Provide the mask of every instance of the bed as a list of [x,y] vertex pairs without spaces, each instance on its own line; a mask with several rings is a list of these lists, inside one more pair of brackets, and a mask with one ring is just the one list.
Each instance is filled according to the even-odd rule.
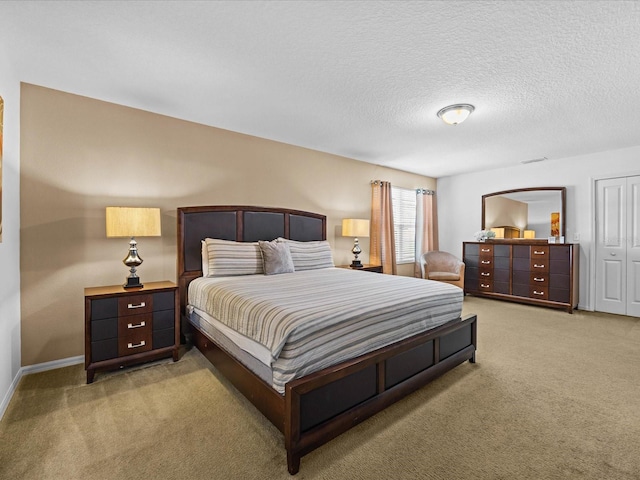
[[[293,271],[284,275],[213,276],[203,275],[203,239],[214,239],[219,243],[271,241],[288,242],[291,249],[326,244],[326,219],[323,215],[295,210],[242,206],[208,206],[178,208],[178,279],[184,333],[214,366],[284,434],[288,472],[293,475],[299,471],[301,457],[465,361],[475,362],[477,320],[475,314],[460,318],[461,291],[455,287],[434,282],[335,268],[331,265]],[[430,303],[428,308],[413,298],[421,295]],[[360,337],[349,338],[340,328],[346,328]],[[228,303],[217,304],[208,298],[224,298]],[[261,328],[249,321],[254,314]],[[257,297],[237,298],[250,293]],[[435,290],[425,288],[433,283]]]

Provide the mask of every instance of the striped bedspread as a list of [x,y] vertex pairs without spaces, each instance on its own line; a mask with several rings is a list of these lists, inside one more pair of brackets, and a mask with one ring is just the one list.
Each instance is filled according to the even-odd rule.
[[420,279],[335,268],[328,268],[277,275],[252,275],[237,277],[195,279],[189,286],[189,305],[207,313],[234,330],[266,347],[272,353],[273,388],[282,393],[287,382],[310,373],[396,342],[460,317],[464,291],[449,284]]

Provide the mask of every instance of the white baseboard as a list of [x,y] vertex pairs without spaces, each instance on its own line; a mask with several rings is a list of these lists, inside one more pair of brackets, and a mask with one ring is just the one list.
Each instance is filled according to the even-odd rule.
[[41,372],[83,363],[85,358],[84,355],[74,357],[70,357],[63,359],[51,361],[29,366],[21,367],[22,375],[24,375]]
[[22,367],[18,371],[11,384],[5,396],[0,404],[0,419],[2,419],[12,397],[18,385],[21,378],[25,375],[51,370],[84,363],[84,355],[74,357],[70,357],[63,359]]
[[0,420],[2,419],[12,397],[20,380],[23,376],[22,369],[19,369],[10,386],[7,392],[0,405]]

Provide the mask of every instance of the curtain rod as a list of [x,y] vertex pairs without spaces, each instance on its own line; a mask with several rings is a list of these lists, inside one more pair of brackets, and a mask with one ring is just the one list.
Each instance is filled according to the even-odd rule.
[[[416,193],[417,194],[436,195],[436,191],[434,190],[425,189],[421,188],[416,188],[418,189],[414,189]],[[384,183],[390,183],[390,182],[379,180],[371,180],[370,184],[375,185],[376,185]],[[400,187],[398,188],[402,188],[404,187]],[[410,190],[412,189],[408,189],[406,190]]]

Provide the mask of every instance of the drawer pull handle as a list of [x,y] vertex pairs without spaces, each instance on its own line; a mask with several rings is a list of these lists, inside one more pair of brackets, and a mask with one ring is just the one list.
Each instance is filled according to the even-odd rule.
[[129,349],[138,348],[144,346],[145,346],[146,342],[144,340],[137,344],[128,343],[128,344],[127,348]]
[[535,290],[534,289],[533,294],[536,295],[543,296],[544,294],[544,292],[539,292]]
[[491,261],[485,260],[487,261],[482,260],[484,261],[481,261],[481,263],[486,265],[491,263]]
[[539,255],[543,255],[546,253],[543,251],[535,251],[534,249],[534,254]]
[[543,264],[534,264],[533,267],[536,268],[543,268],[546,266]]
[[490,252],[491,250],[487,248],[484,248],[480,250],[483,252]]
[[128,305],[128,309],[133,309],[142,308],[146,306],[146,303],[144,302],[139,303],[141,304],[134,305],[130,303]]
[[489,288],[489,285],[485,284],[480,283],[482,284],[479,285],[483,288]]
[[534,277],[534,281],[540,282],[544,282],[544,278],[540,278]]
[[490,273],[483,272],[482,271],[481,276],[489,277],[490,275]]
[[128,329],[133,329],[143,327],[147,324],[146,323],[145,321],[141,321],[140,323],[136,324],[129,323],[128,325]]

